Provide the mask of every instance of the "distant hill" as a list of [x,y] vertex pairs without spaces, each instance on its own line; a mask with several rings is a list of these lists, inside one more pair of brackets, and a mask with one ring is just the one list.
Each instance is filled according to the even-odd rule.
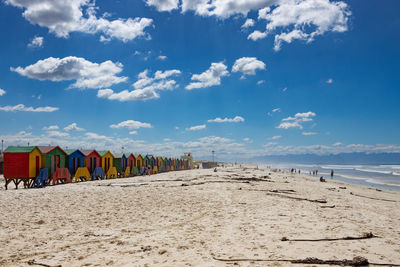
[[288,155],[264,156],[256,157],[249,160],[249,162],[272,163],[292,163],[315,164],[400,164],[400,153],[378,153],[374,154],[360,153],[343,153],[339,154],[322,155],[310,154]]

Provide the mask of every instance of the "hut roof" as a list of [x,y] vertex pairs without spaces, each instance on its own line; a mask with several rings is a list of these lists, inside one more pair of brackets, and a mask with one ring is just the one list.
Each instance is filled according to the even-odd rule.
[[63,150],[69,155],[70,155],[76,151],[78,150],[76,149],[65,149],[67,150]]
[[87,156],[93,152],[96,152],[98,155],[98,152],[97,151],[92,149],[93,150],[79,150],[86,156]]
[[125,157],[127,158],[131,156],[131,155],[135,156],[131,153],[125,153]]
[[3,152],[5,153],[9,152],[14,153],[30,153],[36,148],[38,148],[35,146],[10,146]]
[[110,152],[108,151],[96,151],[98,152],[100,156],[104,156],[107,152]]
[[64,154],[68,154],[65,151],[58,146],[38,146],[38,148],[42,154],[45,154],[50,152],[57,148],[59,148]]

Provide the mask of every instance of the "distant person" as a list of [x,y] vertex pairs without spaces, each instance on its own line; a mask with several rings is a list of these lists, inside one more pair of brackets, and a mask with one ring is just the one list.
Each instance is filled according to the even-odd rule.
[[299,175],[301,172],[300,168],[298,171]]
[[331,180],[333,178],[334,174],[334,170],[331,170],[331,175],[330,173],[331,176]]
[[316,175],[318,175],[318,170],[316,170]]

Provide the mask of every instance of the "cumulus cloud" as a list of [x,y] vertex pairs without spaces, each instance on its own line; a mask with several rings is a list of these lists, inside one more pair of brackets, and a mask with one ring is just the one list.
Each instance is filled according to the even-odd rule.
[[248,18],[241,27],[243,29],[250,28],[248,27],[253,27],[255,25],[255,21],[253,19],[249,18]]
[[255,75],[257,70],[265,70],[266,67],[265,63],[259,60],[255,57],[243,57],[236,60],[232,68],[232,72],[240,72],[244,74],[245,75]]
[[0,96],[4,96],[2,95],[6,94],[6,91],[0,88]]
[[236,116],[233,118],[227,118],[227,117],[223,119],[218,117],[217,118],[208,120],[209,123],[213,122],[217,123],[232,122],[236,123],[239,122],[243,122],[246,120],[242,117],[240,116]]
[[272,116],[274,114],[272,113],[281,112],[281,109],[279,108],[275,108],[273,109],[272,110],[272,111],[267,113],[268,116]]
[[206,125],[202,124],[204,125],[192,126],[190,127],[185,130],[192,131],[196,131],[206,129]]
[[61,131],[57,131],[53,130],[55,131],[48,131],[47,133],[49,137],[53,137],[62,138],[68,137],[69,135],[68,133],[60,132]]
[[149,123],[145,123],[137,121],[132,120],[128,120],[115,124],[110,125],[110,128],[118,129],[123,128],[131,129],[148,128],[152,128],[152,125]]
[[159,11],[171,11],[178,8],[179,2],[179,0],[146,0],[146,4],[149,6],[153,6]]
[[258,82],[257,80],[257,85],[261,85],[265,83],[265,80],[259,80]]
[[167,56],[161,55],[156,58],[163,61],[167,59]]
[[11,106],[10,105],[4,106],[0,106],[0,111],[13,112],[21,111],[28,112],[52,112],[57,111],[60,109],[57,107],[53,107],[49,106],[33,108],[34,107],[27,107],[23,104],[17,104],[19,105]]
[[97,134],[98,133],[88,132],[86,133],[85,134],[86,138],[91,140],[102,141],[111,141],[112,139],[106,136]]
[[168,90],[172,90],[178,87],[178,85],[175,80],[170,78],[172,76],[176,76],[181,74],[181,71],[174,69],[172,70],[160,71],[156,71],[153,77],[148,77],[148,70],[142,71],[138,76],[138,80],[132,86],[136,89],[131,91],[127,90],[122,91],[117,93],[110,89],[103,89],[98,91],[97,97],[102,98],[106,98],[110,100],[128,101],[143,100],[156,99],[160,97],[157,91]]
[[32,40],[28,45],[28,47],[34,48],[38,48],[43,46],[43,42],[44,38],[40,36],[35,36]]
[[333,83],[333,79],[331,78],[329,78],[326,82],[326,83],[331,84]]
[[58,130],[59,128],[59,126],[57,125],[52,125],[50,126],[46,126],[42,128],[43,130],[47,131],[54,130]]
[[275,127],[277,128],[282,129],[287,129],[294,128],[303,129],[303,123],[312,121],[313,119],[316,115],[314,112],[308,111],[310,112],[300,113],[296,113],[294,117],[289,117],[282,119],[282,120],[279,126]]
[[185,89],[190,90],[194,89],[203,88],[219,85],[221,84],[221,77],[227,76],[229,73],[227,70],[227,66],[221,62],[217,63],[212,63],[209,69],[204,72],[200,74],[196,74],[192,75],[191,80],[194,81],[185,87]]
[[50,57],[44,60],[40,60],[33,64],[26,67],[22,67],[10,68],[11,70],[29,78],[41,80],[60,81],[75,80],[76,82],[70,86],[83,89],[88,88],[104,88],[116,84],[127,81],[127,77],[116,76],[123,70],[123,66],[120,62],[115,63],[109,60],[101,63],[94,63],[80,57],[69,56],[64,58],[56,58]]
[[136,131],[130,131],[129,134],[132,135],[136,135],[139,133]]
[[78,127],[77,124],[78,123],[73,123],[69,125],[64,128],[65,131],[85,131],[85,129],[83,128]]
[[186,12],[192,10],[198,15],[203,16],[215,16],[224,19],[237,14],[241,15],[246,16],[250,10],[257,10],[264,7],[276,2],[276,0],[210,0],[182,0],[182,12]]
[[348,30],[348,21],[351,14],[347,4],[342,1],[318,0],[281,0],[271,5],[272,9],[268,7],[259,11],[258,20],[266,20],[266,28],[265,32],[255,31],[248,36],[248,39],[256,40],[265,38],[269,34],[279,29],[283,30],[275,35],[274,50],[279,51],[283,42],[291,43],[294,39],[303,40],[309,42],[313,41],[316,36],[321,35],[327,32],[344,32]]
[[101,33],[104,39],[111,38],[118,39],[125,42],[141,37],[151,38],[144,30],[153,24],[153,20],[148,18],[135,18],[108,20],[105,16],[98,18],[96,15],[97,8],[94,1],[86,0],[62,0],[58,1],[50,0],[36,0],[32,1],[24,0],[5,0],[6,4],[20,8],[24,10],[22,16],[32,24],[47,28],[58,37],[67,38],[71,32],[81,32],[89,34]]

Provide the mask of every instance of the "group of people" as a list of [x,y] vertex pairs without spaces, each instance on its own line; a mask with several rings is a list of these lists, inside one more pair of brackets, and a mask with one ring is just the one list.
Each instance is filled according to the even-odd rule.
[[300,174],[301,172],[301,171],[299,168],[298,170],[295,168],[293,168],[289,171],[293,174],[294,173],[295,174],[296,173]]

